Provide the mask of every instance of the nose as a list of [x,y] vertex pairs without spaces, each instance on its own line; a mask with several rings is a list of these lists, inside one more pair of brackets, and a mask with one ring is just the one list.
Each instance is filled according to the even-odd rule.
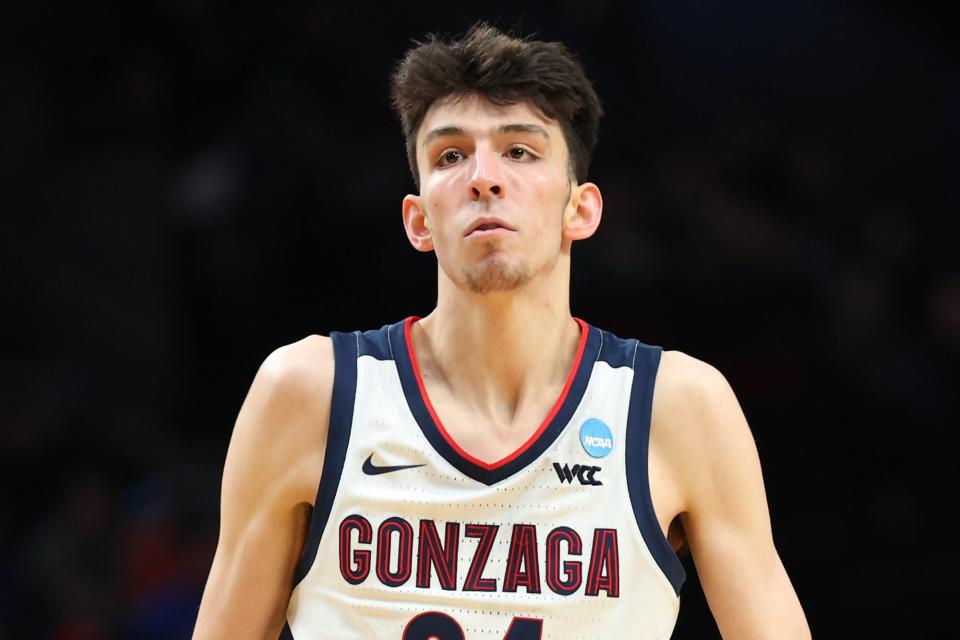
[[504,183],[497,155],[489,150],[477,148],[474,153],[474,167],[467,186],[471,200],[476,201],[504,197]]

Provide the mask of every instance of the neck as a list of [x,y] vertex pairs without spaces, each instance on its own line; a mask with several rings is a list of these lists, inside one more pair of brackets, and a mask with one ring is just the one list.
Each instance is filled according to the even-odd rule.
[[540,402],[543,391],[562,388],[572,366],[580,336],[580,327],[571,316],[569,308],[569,271],[560,268],[533,280],[515,291],[475,294],[457,286],[441,274],[438,290],[438,306],[430,315],[414,325],[412,339],[423,374],[433,377],[432,384],[442,385],[463,404],[502,423],[509,423],[524,407],[525,402]]

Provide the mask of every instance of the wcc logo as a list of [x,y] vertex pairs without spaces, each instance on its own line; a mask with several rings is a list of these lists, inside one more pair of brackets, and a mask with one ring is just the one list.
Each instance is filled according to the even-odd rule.
[[581,485],[596,486],[602,485],[602,482],[594,477],[601,469],[601,467],[575,464],[571,467],[566,464],[561,466],[558,462],[553,464],[561,483],[573,483],[574,479],[578,480]]

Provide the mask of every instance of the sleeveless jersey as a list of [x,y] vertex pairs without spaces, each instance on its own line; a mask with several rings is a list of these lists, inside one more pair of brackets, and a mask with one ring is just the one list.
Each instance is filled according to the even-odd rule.
[[335,370],[328,440],[318,493],[287,613],[288,628],[295,639],[474,640],[652,640],[669,638],[675,625],[684,570],[658,524],[652,505],[647,470],[652,395],[661,349],[618,337],[580,321],[581,336],[575,361],[560,397],[540,427],[520,449],[496,463],[474,458],[449,437],[427,397],[409,335],[415,317],[375,331],[332,334]]

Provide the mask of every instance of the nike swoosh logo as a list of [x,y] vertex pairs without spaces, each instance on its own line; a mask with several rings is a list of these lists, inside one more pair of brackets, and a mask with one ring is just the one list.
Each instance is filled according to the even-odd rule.
[[368,475],[377,475],[401,470],[415,468],[425,466],[424,464],[392,466],[377,466],[372,463],[373,453],[363,462],[362,471]]

